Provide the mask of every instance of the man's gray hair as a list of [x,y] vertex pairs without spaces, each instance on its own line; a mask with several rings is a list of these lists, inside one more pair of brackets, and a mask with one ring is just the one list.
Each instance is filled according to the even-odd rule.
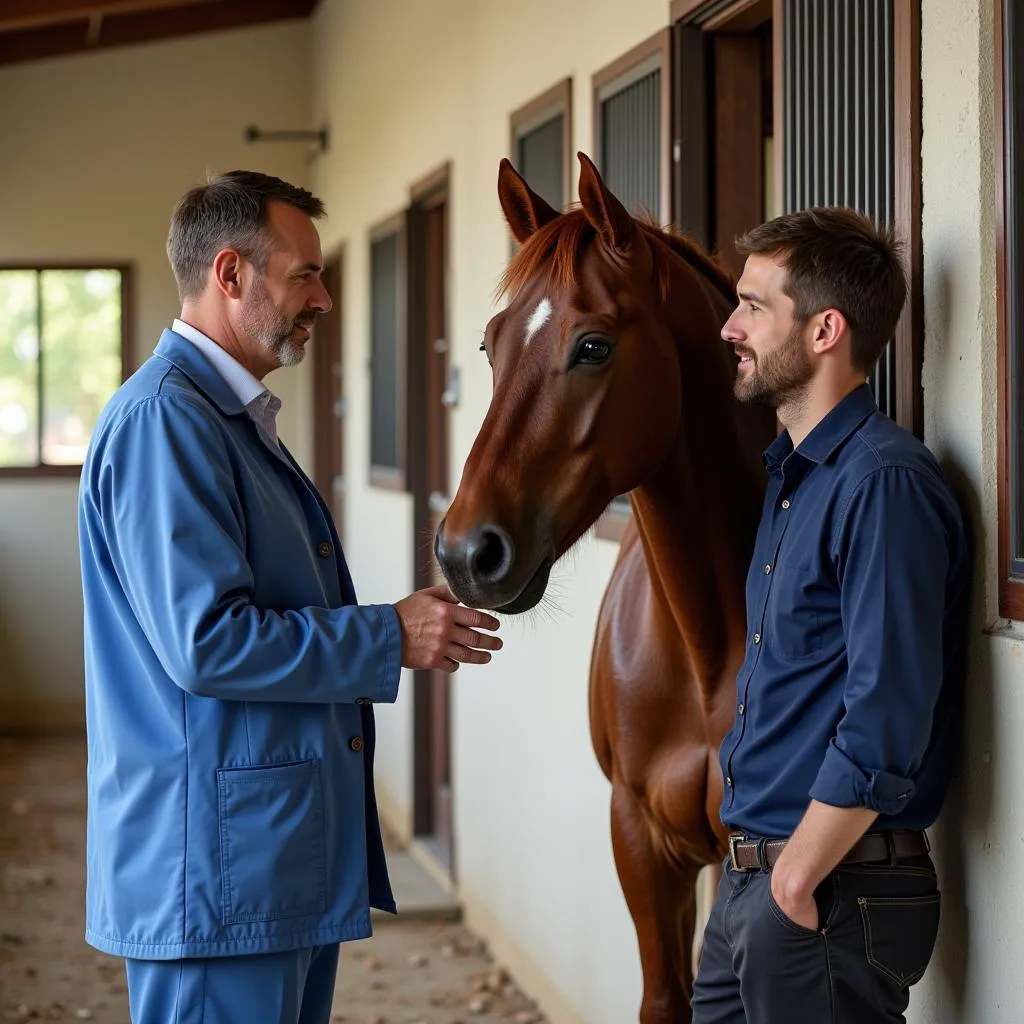
[[172,216],[167,243],[167,253],[176,279],[181,300],[198,297],[204,291],[208,273],[218,252],[226,248],[234,249],[263,272],[272,249],[267,226],[266,206],[270,199],[290,204],[316,220],[324,215],[324,204],[310,192],[275,177],[257,172],[239,170],[209,177],[206,183],[189,190],[177,203]]

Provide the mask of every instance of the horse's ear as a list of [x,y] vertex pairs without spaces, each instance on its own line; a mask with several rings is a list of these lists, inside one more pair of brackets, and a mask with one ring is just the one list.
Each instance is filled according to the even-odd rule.
[[559,213],[550,206],[546,201],[534,192],[508,159],[503,157],[500,164],[498,183],[499,200],[507,221],[516,240],[521,243],[546,224],[558,217]]
[[615,250],[625,252],[634,238],[635,226],[634,220],[623,205],[606,186],[596,167],[585,153],[577,152],[581,167],[579,185],[579,195],[583,211],[590,223],[609,246]]

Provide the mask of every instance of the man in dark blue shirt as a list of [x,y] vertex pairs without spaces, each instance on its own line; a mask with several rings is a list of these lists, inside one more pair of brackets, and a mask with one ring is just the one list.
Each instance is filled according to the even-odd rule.
[[752,231],[737,244],[746,262],[738,287],[739,305],[721,332],[739,357],[735,393],[740,400],[772,403],[784,430],[764,455],[770,481],[747,583],[747,653],[737,679],[736,718],[719,751],[725,791],[720,814],[731,832],[730,854],[707,930],[693,1000],[694,1024],[871,1024],[903,1020],[910,992],[931,958],[938,928],[940,895],[925,831],[940,812],[956,753],[964,672],[970,564],[963,517],[954,493],[930,451],[878,410],[866,380],[894,331],[907,295],[896,239],[850,209],[827,208],[783,216]]

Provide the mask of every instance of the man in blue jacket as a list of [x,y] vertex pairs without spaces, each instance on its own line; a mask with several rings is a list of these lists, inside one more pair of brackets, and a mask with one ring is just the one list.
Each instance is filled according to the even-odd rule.
[[401,668],[456,670],[461,663],[483,664],[500,645],[495,618],[458,605],[444,587],[424,590],[391,605],[358,605],[330,512],[275,432],[279,401],[261,382],[271,370],[301,361],[316,317],[332,305],[321,282],[322,256],[314,219],[323,215],[322,203],[306,191],[256,172],[232,172],[187,192],[174,211],[167,248],[182,300],[181,317],[162,336],[154,354],[116,393],[99,419],[83,469],[78,511],[84,598],[88,754],[87,941],[100,950],[126,958],[130,1006],[135,1024],[323,1024],[329,1020],[340,942],[371,935],[370,907],[395,911],[384,858],[372,777],[375,703],[396,701]]

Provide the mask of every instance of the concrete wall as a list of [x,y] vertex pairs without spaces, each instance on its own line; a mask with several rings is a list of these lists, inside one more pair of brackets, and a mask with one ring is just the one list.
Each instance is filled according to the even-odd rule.
[[1024,804],[1021,799],[1024,753],[1019,733],[1024,724],[1024,630],[998,618],[996,413],[997,363],[996,310],[996,215],[993,3],[989,0],[927,0],[922,6],[923,151],[923,230],[926,305],[925,378],[926,441],[946,464],[970,506],[976,537],[975,608],[964,753],[958,781],[935,836],[944,895],[942,928],[936,958],[912,1001],[913,1024],[1009,1024],[1022,1018],[1024,980],[1017,955],[1024,887],[1019,865],[1024,846]]
[[[0,261],[124,260],[134,265],[134,363],[146,358],[178,309],[176,288],[164,251],[169,215],[178,196],[208,172],[251,166],[302,183],[309,172],[302,146],[245,143],[244,126],[305,127],[308,123],[308,23],[291,23],[0,69]],[[0,480],[0,727],[71,724],[82,721],[82,617],[76,519],[76,480]],[[310,412],[305,397],[303,370],[277,372],[267,382],[282,396],[281,435],[308,457]]]

